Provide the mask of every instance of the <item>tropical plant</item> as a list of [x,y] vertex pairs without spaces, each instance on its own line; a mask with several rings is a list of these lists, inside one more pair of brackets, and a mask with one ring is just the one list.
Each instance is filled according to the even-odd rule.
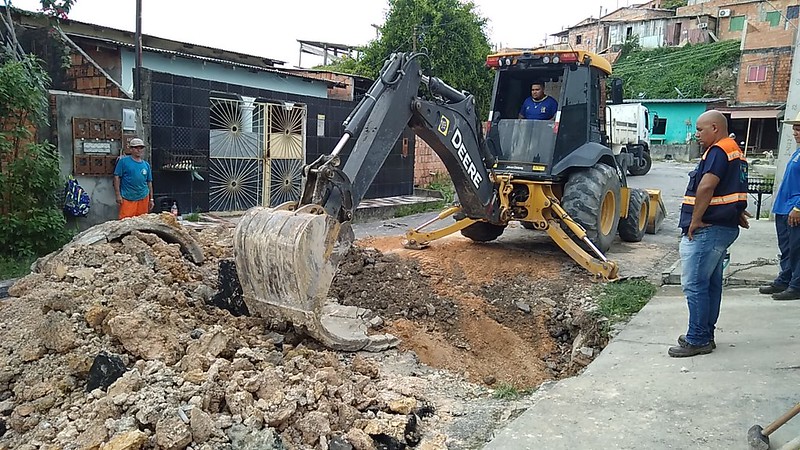
[[36,57],[26,56],[19,61],[7,53],[0,57],[0,252],[12,256],[26,257],[43,254],[63,244],[69,234],[65,229],[65,218],[62,212],[62,200],[63,181],[60,175],[59,160],[55,147],[48,143],[36,143],[34,131],[36,127],[47,124],[47,87],[50,81]]
[[370,42],[365,48],[360,59],[356,60],[347,58],[326,67],[330,70],[375,78],[388,56],[395,52],[423,52],[429,57],[422,59],[423,69],[460,90],[465,90],[475,95],[481,111],[485,111],[490,99],[492,80],[491,73],[485,66],[485,59],[491,50],[486,31],[487,20],[479,15],[473,2],[456,0],[389,0],[389,9],[384,23],[380,29],[380,37]]

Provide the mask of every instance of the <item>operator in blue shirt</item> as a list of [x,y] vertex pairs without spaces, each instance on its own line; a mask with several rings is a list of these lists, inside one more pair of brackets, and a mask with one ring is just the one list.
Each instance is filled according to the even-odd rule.
[[772,298],[776,300],[800,300],[800,112],[794,120],[788,120],[783,123],[792,125],[792,131],[793,137],[798,147],[790,157],[782,180],[774,201],[772,211],[775,216],[775,223],[780,253],[779,274],[771,284],[759,288],[759,292],[763,294],[772,294]]
[[555,99],[545,94],[545,82],[534,82],[531,86],[531,96],[524,101],[519,112],[519,119],[550,120],[555,116],[559,105]]

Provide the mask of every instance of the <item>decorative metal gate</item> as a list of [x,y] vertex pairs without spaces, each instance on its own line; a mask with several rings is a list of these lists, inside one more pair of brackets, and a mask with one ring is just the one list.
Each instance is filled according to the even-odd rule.
[[263,103],[225,99],[212,98],[210,108],[209,209],[213,211],[241,211],[257,205],[274,206],[299,198],[302,168],[304,162],[306,105]]

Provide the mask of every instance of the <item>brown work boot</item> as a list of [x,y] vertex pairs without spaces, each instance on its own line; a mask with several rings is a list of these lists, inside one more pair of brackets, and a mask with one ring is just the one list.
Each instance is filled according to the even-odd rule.
[[[680,335],[677,341],[680,347],[685,347],[690,344],[685,340],[685,335]],[[715,339],[711,339],[710,342],[712,349],[716,349]]]
[[778,293],[782,292],[786,290],[788,286],[780,285],[773,283],[765,286],[759,287],[759,293],[769,295]]
[[783,291],[773,294],[772,297],[775,300],[796,300],[800,299],[800,290],[798,290],[793,288],[789,288]]

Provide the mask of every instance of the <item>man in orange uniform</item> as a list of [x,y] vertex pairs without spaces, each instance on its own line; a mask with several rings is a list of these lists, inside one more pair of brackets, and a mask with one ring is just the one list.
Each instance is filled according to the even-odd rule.
[[141,215],[150,212],[154,206],[152,179],[152,172],[149,163],[142,159],[145,146],[142,139],[135,138],[130,141],[131,154],[119,159],[116,165],[114,173],[114,186],[117,203],[120,207],[119,212],[119,219]]

